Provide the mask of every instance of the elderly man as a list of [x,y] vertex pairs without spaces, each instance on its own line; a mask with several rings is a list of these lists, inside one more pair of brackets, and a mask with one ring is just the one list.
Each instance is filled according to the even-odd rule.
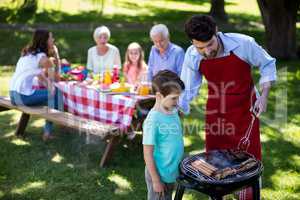
[[184,57],[184,50],[180,47],[170,42],[168,28],[163,24],[157,24],[152,27],[150,33],[151,40],[153,41],[154,45],[151,49],[148,62],[148,80],[151,81],[154,75],[159,71],[166,69],[170,70],[174,72],[179,76],[180,76]]

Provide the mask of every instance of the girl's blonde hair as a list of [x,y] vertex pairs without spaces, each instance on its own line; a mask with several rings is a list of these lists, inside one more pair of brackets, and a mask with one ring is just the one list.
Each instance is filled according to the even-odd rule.
[[144,52],[141,46],[136,42],[133,42],[129,44],[127,50],[126,50],[124,66],[127,65],[132,64],[132,63],[129,57],[129,51],[133,49],[138,49],[138,50],[140,54],[138,61],[138,68],[139,70],[143,68],[142,67],[146,65],[144,59]]

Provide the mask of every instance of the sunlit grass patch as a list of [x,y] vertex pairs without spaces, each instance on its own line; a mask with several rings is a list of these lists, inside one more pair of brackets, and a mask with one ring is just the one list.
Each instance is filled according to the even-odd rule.
[[283,171],[279,169],[275,171],[275,172],[271,177],[272,182],[274,183],[273,185],[274,189],[279,190],[287,190],[290,192],[295,192],[299,187],[300,189],[300,175],[296,172],[292,170],[284,171]]
[[115,174],[113,174],[109,176],[108,179],[109,180],[117,185],[117,187],[114,192],[116,194],[126,194],[132,191],[132,187],[130,182],[124,177],[120,176],[122,175]]
[[38,128],[42,127],[45,123],[45,119],[40,118],[36,118],[31,124],[32,127],[37,127]]
[[64,159],[59,153],[57,153],[52,157],[51,161],[57,163],[61,163]]
[[[40,137],[44,123],[44,119],[32,117],[29,122],[24,140],[16,138],[14,134],[21,112],[13,111],[0,112],[0,199],[87,199],[138,200],[145,199],[147,191],[144,178],[144,164],[142,152],[141,136],[133,141],[121,141],[116,146],[111,161],[106,168],[98,168],[99,160],[103,152],[103,144],[86,145],[84,136],[60,132],[59,127],[55,126],[55,131],[57,138],[53,141],[44,143]],[[102,8],[101,0],[69,0],[63,1],[39,0],[38,13],[31,18],[27,19],[30,15],[25,14],[25,19],[19,16],[15,16],[9,20],[2,17],[6,10],[1,7],[6,1],[10,3],[8,8],[24,1],[0,0],[1,13],[0,17],[1,23],[50,24],[50,28],[61,25],[61,29],[52,29],[61,56],[66,58],[72,63],[85,65],[87,49],[95,44],[92,35],[95,27],[104,24],[110,27],[112,35],[110,42],[119,48],[123,61],[126,48],[129,43],[135,41],[139,42],[145,50],[146,61],[152,44],[149,35],[149,30],[154,23],[166,23],[170,29],[171,41],[185,49],[191,44],[184,33],[183,23],[190,15],[209,12],[210,6],[210,1],[176,0],[142,0],[138,1],[122,0],[106,0]],[[300,60],[288,61],[277,60],[278,80],[271,90],[268,105],[268,111],[261,116],[261,133],[264,163],[262,200],[299,200],[300,135],[300,112],[298,104],[300,79]],[[264,45],[265,32],[256,1],[226,0],[226,10],[229,15],[229,24],[219,24],[220,31],[245,33],[255,38],[259,44]],[[26,30],[0,30],[0,95],[8,96],[9,82],[20,54],[20,50],[29,42],[32,33]],[[199,96],[194,99],[191,105],[191,113],[183,118],[185,150],[186,155],[199,153],[204,151],[205,141],[204,127],[205,123],[205,106],[207,98],[207,83],[204,78]],[[208,199],[208,197],[194,191],[187,191],[184,196],[184,200]],[[259,82],[259,69],[254,68],[255,83]],[[78,30],[69,30],[67,24],[74,24]],[[299,34],[300,23],[297,23],[297,33]],[[16,14],[18,10],[14,10],[11,14]],[[286,112],[278,108],[287,108]]]
[[300,195],[300,193],[291,193],[287,191],[282,190],[278,190],[266,189],[263,188],[261,191],[261,199],[264,200],[294,200],[298,200]]
[[23,194],[30,190],[35,189],[41,189],[45,187],[46,187],[46,183],[43,181],[33,181],[35,182],[31,182],[27,183],[20,187],[12,189],[12,193],[19,194]]
[[11,142],[12,143],[19,146],[30,146],[30,143],[21,139],[17,138],[16,139],[12,139]]

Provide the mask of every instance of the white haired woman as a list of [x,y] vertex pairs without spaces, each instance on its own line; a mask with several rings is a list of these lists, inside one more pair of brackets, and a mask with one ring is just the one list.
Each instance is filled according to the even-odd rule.
[[152,27],[150,31],[150,37],[154,45],[152,47],[149,55],[148,66],[148,80],[151,82],[153,77],[158,71],[168,69],[166,70],[170,70],[174,72],[179,76],[180,76],[184,57],[184,50],[179,46],[175,44],[170,42],[169,31],[166,25],[162,24],[157,24]]
[[87,64],[87,68],[91,70],[94,74],[101,74],[106,71],[104,70],[108,70],[112,71],[113,67],[116,66],[121,67],[121,60],[119,50],[117,47],[108,43],[110,36],[110,31],[106,26],[102,26],[96,28],[93,34],[94,40],[96,42],[96,46],[91,47],[88,51]]

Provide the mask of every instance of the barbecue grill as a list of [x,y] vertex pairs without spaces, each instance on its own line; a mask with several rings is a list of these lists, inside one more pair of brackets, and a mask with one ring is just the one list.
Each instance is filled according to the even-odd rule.
[[[187,157],[180,163],[180,175],[177,180],[178,184],[175,197],[175,200],[181,200],[184,192],[186,188],[195,190],[208,195],[214,200],[222,200],[222,197],[235,191],[248,187],[252,187],[253,191],[253,200],[259,200],[260,198],[259,178],[263,170],[263,166],[261,162],[257,160],[251,155],[243,151],[225,150],[214,150]],[[210,175],[201,169],[207,170],[205,166],[199,169],[195,168],[195,161],[205,163],[209,166],[213,166],[214,171]]]

